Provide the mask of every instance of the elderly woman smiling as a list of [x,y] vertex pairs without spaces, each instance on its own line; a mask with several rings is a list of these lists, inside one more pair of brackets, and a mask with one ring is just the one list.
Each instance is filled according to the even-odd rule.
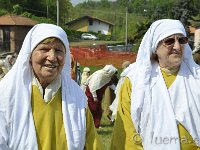
[[43,89],[45,89],[55,78],[59,76],[60,73],[63,68],[65,61],[65,48],[63,44],[59,39],[55,38],[49,38],[39,43],[33,51],[31,57],[30,62],[32,66],[34,74],[39,81],[42,86]]
[[49,24],[38,24],[31,29],[26,36],[18,57],[14,66],[0,82],[0,149],[6,150],[10,149],[27,150],[53,150],[57,149],[80,150],[87,149],[91,150],[96,149],[101,149],[101,147],[93,121],[92,116],[88,108],[87,109],[86,97],[78,85],[71,79],[70,70],[70,56],[69,45],[65,31],[61,28],[55,25]]

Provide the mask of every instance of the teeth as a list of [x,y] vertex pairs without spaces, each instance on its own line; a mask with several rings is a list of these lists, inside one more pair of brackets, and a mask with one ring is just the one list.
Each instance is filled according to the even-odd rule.
[[46,64],[45,67],[54,68],[58,66],[54,65]]

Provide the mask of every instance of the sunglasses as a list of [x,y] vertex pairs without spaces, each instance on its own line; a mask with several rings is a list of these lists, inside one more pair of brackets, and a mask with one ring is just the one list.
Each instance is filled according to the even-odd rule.
[[164,45],[166,46],[170,46],[174,45],[175,41],[178,40],[179,44],[183,45],[184,44],[188,43],[188,38],[186,37],[179,37],[175,38],[171,37],[172,38],[167,38],[163,40]]

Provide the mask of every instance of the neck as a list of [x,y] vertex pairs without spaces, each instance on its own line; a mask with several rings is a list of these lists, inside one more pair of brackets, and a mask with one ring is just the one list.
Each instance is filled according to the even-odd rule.
[[180,67],[181,66],[175,67],[161,67],[160,65],[160,68],[168,74],[173,74],[178,72]]

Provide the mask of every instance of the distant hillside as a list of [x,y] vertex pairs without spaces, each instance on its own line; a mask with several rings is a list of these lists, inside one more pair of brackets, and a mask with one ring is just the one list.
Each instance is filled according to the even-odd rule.
[[[125,41],[126,29],[126,9],[118,9],[114,7],[106,8],[99,7],[95,7],[95,9],[91,9],[86,8],[81,5],[77,5],[78,6],[74,7],[74,10],[72,11],[77,13],[71,14],[71,15],[70,21],[71,20],[75,19],[84,15],[87,15],[99,18],[110,22],[114,24],[112,35],[115,40]],[[143,15],[140,14],[140,15],[132,13],[127,13],[127,22],[128,26],[127,27],[128,33],[128,37],[132,35],[136,30],[135,28],[137,23],[140,22],[142,22],[147,19],[147,17]]]

